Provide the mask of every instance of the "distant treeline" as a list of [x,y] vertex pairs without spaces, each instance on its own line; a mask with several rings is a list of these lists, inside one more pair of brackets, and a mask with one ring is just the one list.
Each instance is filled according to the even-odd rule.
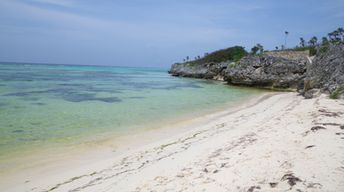
[[[243,57],[249,54],[256,55],[262,54],[266,51],[262,45],[259,43],[252,47],[250,52],[247,52],[244,47],[240,46],[235,46],[224,49],[218,50],[211,53],[206,53],[202,56],[197,56],[192,60],[188,55],[183,61],[184,63],[197,64],[209,63],[213,62],[217,63],[227,61],[233,61],[235,62],[239,60]],[[285,31],[285,45],[276,46],[274,51],[287,50],[300,51],[304,51],[309,50],[310,56],[314,55],[318,52],[325,52],[330,44],[337,44],[344,43],[344,29],[340,27],[332,32],[328,33],[327,36],[322,37],[320,41],[315,35],[307,41],[302,37],[300,37],[300,41],[298,45],[292,48],[286,48],[287,38],[289,32]]]

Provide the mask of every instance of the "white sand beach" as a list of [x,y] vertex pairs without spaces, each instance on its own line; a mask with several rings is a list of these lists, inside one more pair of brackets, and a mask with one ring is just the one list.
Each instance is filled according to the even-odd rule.
[[[236,108],[208,115],[175,128],[162,129],[164,137],[152,136],[142,136],[142,145],[123,150],[117,153],[111,153],[109,149],[105,149],[89,153],[78,158],[73,157],[43,165],[37,163],[29,168],[1,176],[0,191],[12,192],[23,191],[61,191],[105,192],[112,191],[116,192],[137,191],[255,191],[344,191],[344,100],[331,100],[325,95],[312,99],[305,99],[295,93],[272,93],[251,101]],[[140,135],[135,138],[140,141]]]

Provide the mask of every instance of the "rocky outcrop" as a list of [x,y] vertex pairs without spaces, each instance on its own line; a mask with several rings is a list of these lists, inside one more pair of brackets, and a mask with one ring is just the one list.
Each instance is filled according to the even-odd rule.
[[294,59],[288,59],[281,57],[277,57],[265,55],[261,56],[251,56],[253,55],[242,58],[237,64],[228,66],[225,72],[225,79],[228,83],[236,85],[242,85],[259,87],[280,88],[296,88],[305,77],[306,67],[307,63],[309,62],[307,58],[303,57],[298,58]]
[[307,98],[311,98],[323,92],[329,92],[331,98],[344,98],[344,43],[334,45],[329,45],[325,47],[318,48],[318,53],[312,61],[308,56],[306,52],[278,51],[266,53],[260,56],[255,56],[251,55],[244,57],[237,62],[207,63],[203,64],[192,62],[172,65],[170,73],[175,76],[189,77],[210,79],[225,80],[230,84],[269,88],[286,89],[296,89]]
[[340,44],[338,45],[331,45],[325,49],[325,48],[317,54],[312,63],[307,66],[307,72],[304,84],[305,84],[304,89],[304,95],[308,98],[314,97],[314,92],[318,89],[322,91],[322,92],[326,92],[330,93],[331,97],[336,98],[344,98],[344,44]]
[[169,72],[171,75],[175,76],[188,77],[199,78],[210,79],[223,80],[224,71],[227,67],[228,63],[224,62],[220,63],[207,63],[203,64],[183,63],[179,63],[173,64]]
[[250,55],[242,58],[240,61],[236,62],[208,63],[203,64],[199,63],[190,63],[173,64],[169,72],[174,76],[200,78],[222,80],[226,80],[229,84],[261,87],[278,88],[296,88],[305,76],[306,64],[309,62],[304,53],[296,53],[290,52],[286,53],[281,51],[279,52],[275,52],[267,53],[262,56],[254,56]]

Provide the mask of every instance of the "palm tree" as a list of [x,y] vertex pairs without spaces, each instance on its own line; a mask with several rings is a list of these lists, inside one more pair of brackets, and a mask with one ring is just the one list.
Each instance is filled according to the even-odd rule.
[[344,41],[344,29],[343,28],[339,28],[337,29],[339,36],[342,36],[340,37],[338,38],[342,38],[342,41]]
[[336,43],[340,41],[341,41],[341,36],[340,38],[341,32],[341,28],[338,29],[330,33],[328,33],[328,35],[330,39],[330,40],[332,43]]
[[252,55],[256,55],[259,50],[259,48],[256,44],[256,46],[252,47],[251,50]]
[[264,50],[264,49],[262,45],[258,43],[259,44],[257,44],[253,47],[251,48],[251,52],[254,56],[255,55],[259,52],[259,54],[262,54]]
[[320,44],[325,45],[327,45],[329,43],[329,39],[328,41],[327,37],[322,37],[322,43]]
[[289,33],[288,31],[285,31],[285,42],[284,46],[286,49],[287,45],[287,37]]
[[257,46],[259,50],[259,51],[261,55],[264,51],[264,49],[262,45],[258,43]]
[[312,47],[316,46],[318,38],[317,40],[317,37],[313,36],[309,41],[310,46],[314,46]]
[[301,36],[300,41],[300,45],[301,47],[305,47],[305,41]]

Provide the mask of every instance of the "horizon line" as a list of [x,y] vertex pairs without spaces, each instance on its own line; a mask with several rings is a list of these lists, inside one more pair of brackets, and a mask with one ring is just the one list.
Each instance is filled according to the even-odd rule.
[[[21,64],[38,65],[48,65],[65,66],[84,66],[101,67],[119,67],[136,68],[150,68],[165,69],[165,67],[149,66],[132,66],[116,65],[112,65],[102,64],[98,65],[92,64],[76,64],[68,63],[70,64],[56,63],[38,62],[30,62],[12,61],[0,61],[0,64]],[[166,69],[168,69],[167,67]]]

